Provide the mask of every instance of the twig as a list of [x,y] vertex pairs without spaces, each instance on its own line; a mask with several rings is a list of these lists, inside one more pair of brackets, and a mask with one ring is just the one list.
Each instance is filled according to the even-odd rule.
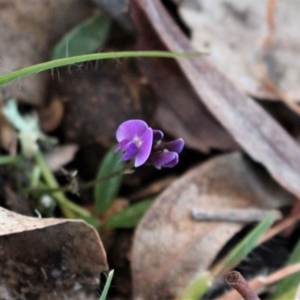
[[[300,271],[300,263],[298,263],[293,265],[287,266],[276,271],[265,277],[261,276],[259,276],[251,280],[247,283],[250,287],[250,288],[256,292],[256,293],[261,292],[266,288],[266,286],[273,284],[286,277],[296,273]],[[234,290],[232,290],[217,298],[216,300],[236,300],[240,299],[240,295]]]
[[254,291],[249,285],[247,281],[245,279],[240,273],[236,271],[229,272],[226,278],[227,283],[231,286],[246,300],[260,300],[260,299]]
[[262,221],[270,212],[273,212],[275,217],[275,221],[279,221],[282,217],[281,213],[277,210],[267,210],[255,208],[233,208],[211,209],[200,209],[196,208],[191,210],[192,216],[194,220],[199,221],[217,221],[236,222],[249,223]]
[[296,214],[298,215],[294,215],[287,218],[283,220],[274,226],[266,232],[258,242],[258,244],[261,244],[267,240],[268,240],[279,233],[293,225],[296,222],[300,219],[300,213]]

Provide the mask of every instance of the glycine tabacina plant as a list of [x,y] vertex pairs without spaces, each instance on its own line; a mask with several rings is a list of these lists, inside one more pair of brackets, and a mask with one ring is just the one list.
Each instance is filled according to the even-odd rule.
[[136,168],[144,164],[151,164],[158,168],[172,168],[178,163],[179,159],[178,155],[182,150],[184,146],[184,141],[180,138],[166,143],[162,141],[164,135],[162,131],[153,129],[148,126],[147,123],[141,120],[134,119],[123,122],[117,129],[116,136],[118,142],[115,151],[123,150],[122,161],[133,161]]

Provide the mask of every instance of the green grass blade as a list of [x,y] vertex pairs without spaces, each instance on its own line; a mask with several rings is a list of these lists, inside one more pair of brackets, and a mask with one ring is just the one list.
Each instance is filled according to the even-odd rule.
[[231,252],[214,267],[207,273],[201,275],[192,282],[187,288],[182,295],[181,300],[189,299],[190,300],[197,300],[207,292],[214,278],[221,275],[230,270],[244,258],[248,255],[251,250],[255,247],[258,241],[265,232],[270,228],[273,223],[275,219],[275,215],[271,213],[266,216],[266,218],[255,227]]
[[208,291],[211,286],[212,280],[211,276],[209,273],[206,273],[202,274],[193,281],[182,294],[179,299],[180,300],[198,300]]
[[[298,273],[293,274],[285,278],[279,282],[275,291],[275,292],[272,297],[272,300],[297,299],[295,298],[297,291],[299,285],[300,277],[299,271]],[[293,264],[300,263],[300,240],[299,240],[292,253],[288,261],[287,265],[291,265]]]
[[107,226],[113,228],[132,228],[136,227],[141,219],[149,208],[153,202],[153,199],[146,199],[132,205],[126,208],[122,211],[114,215],[106,221],[105,226]]
[[202,55],[201,53],[179,53],[164,51],[125,51],[123,52],[119,52],[99,53],[91,54],[69,57],[42,63],[34,65],[0,76],[0,85],[2,85],[21,78],[27,76],[31,75],[47,70],[58,67],[89,61],[98,60],[113,59],[135,57],[149,57],[172,58],[189,58],[198,57]]
[[249,254],[256,245],[258,241],[262,236],[272,225],[275,219],[274,213],[270,213],[263,220],[236,246],[234,248],[229,254],[225,256],[225,258],[220,261],[216,266],[211,269],[211,273],[215,276],[221,275],[230,270]]
[[74,28],[64,36],[60,42],[55,46],[52,56],[52,60],[58,59],[91,53],[92,53],[100,49],[103,45],[106,39],[110,29],[111,21],[107,15],[100,13]]
[[113,270],[109,272],[107,280],[101,295],[99,299],[100,300],[104,300],[106,299],[109,288],[110,287],[114,272],[114,270]]
[[[110,206],[112,202],[115,198],[119,190],[123,176],[122,172],[121,174],[117,175],[110,179],[101,182],[95,185],[94,192],[94,197],[96,208],[98,213],[102,213],[106,211]],[[124,167],[125,163],[121,160],[122,152],[120,151],[115,154],[114,147],[105,155],[103,160],[100,165],[97,175],[96,180],[110,174],[111,173],[121,169]]]

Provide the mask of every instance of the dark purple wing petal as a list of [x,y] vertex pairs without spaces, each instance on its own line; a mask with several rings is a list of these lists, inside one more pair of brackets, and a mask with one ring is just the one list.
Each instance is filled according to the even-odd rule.
[[120,142],[126,139],[129,140],[133,140],[134,137],[141,137],[144,133],[149,127],[148,127],[147,123],[141,120],[130,120],[123,122],[118,128],[116,134],[117,141]]
[[135,143],[136,142],[130,142],[126,145],[125,152],[122,156],[122,160],[127,161],[125,160],[129,160],[133,158],[138,154],[139,150],[139,149]]
[[168,168],[172,168],[178,163],[179,159],[177,152],[176,155],[174,159],[169,162],[162,165],[162,167]]
[[153,153],[151,156],[151,162],[154,166],[159,167],[166,165],[171,162],[177,157],[178,159],[178,154],[174,152],[162,152],[158,153]]
[[153,143],[157,143],[159,141],[163,139],[164,135],[162,131],[158,130],[152,130],[153,132]]
[[179,138],[175,140],[167,143],[166,145],[166,149],[168,149],[170,151],[177,152],[175,153],[180,153],[182,150],[184,146],[184,142],[183,139]]

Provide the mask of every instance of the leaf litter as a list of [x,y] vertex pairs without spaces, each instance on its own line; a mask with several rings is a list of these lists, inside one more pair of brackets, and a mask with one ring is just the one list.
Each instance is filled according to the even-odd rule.
[[[1,86],[1,102],[12,98],[31,104],[30,110],[38,108],[42,130],[59,137],[60,146],[44,155],[54,172],[66,164],[66,169],[77,170],[76,183],[95,178],[98,165],[107,150],[113,146],[115,131],[119,124],[128,119],[144,119],[153,128],[160,128],[173,138],[183,137],[187,146],[183,152],[177,169],[169,172],[144,168],[124,177],[122,185],[102,184],[96,205],[91,191],[83,191],[71,199],[94,213],[101,200],[101,189],[113,189],[109,198],[110,207],[98,218],[106,222],[100,230],[104,246],[97,232],[83,221],[54,218],[61,215],[55,208],[41,218],[21,216],[0,207],[0,256],[1,270],[0,295],[4,298],[26,298],[47,299],[51,297],[79,299],[95,299],[95,292],[99,285],[99,273],[108,269],[105,250],[110,264],[114,269],[114,289],[109,291],[107,299],[114,299],[110,293],[124,299],[174,299],[200,274],[209,271],[225,245],[249,223],[260,221],[266,212],[272,211],[285,221],[287,208],[292,206],[293,195],[299,198],[299,146],[282,127],[292,127],[293,132],[299,132],[298,116],[284,117],[282,111],[272,103],[262,104],[278,115],[278,122],[245,92],[258,97],[298,99],[297,76],[290,75],[298,68],[289,54],[295,52],[291,45],[297,44],[297,40],[292,41],[293,30],[284,36],[284,29],[295,25],[293,17],[282,27],[282,19],[293,15],[288,2],[277,6],[270,12],[271,0],[254,5],[246,27],[236,26],[242,8],[250,4],[246,1],[238,5],[233,1],[163,1],[165,8],[156,0],[132,0],[122,3],[102,1],[67,1],[49,5],[43,0],[35,7],[16,0],[12,2],[2,1],[3,15],[0,34],[1,44],[0,59],[6,69],[14,70],[49,58],[57,42],[62,38],[60,53],[78,53],[66,50],[66,41],[73,39],[69,47],[92,36],[94,39],[88,47],[78,48],[79,52],[143,49],[194,52],[192,45],[200,35],[202,52],[205,47],[204,38],[212,43],[208,53],[200,58],[171,60],[157,58],[120,61],[87,63],[36,75],[21,80],[19,84]],[[22,182],[42,183],[38,167],[31,175],[28,170],[32,167],[28,161],[21,169],[12,172],[3,165],[0,176],[4,192],[0,200],[0,205],[26,215],[38,214],[36,200],[18,189],[18,172],[24,172]],[[12,155],[19,153],[16,133],[2,118],[0,125],[1,149]],[[256,42],[249,45],[237,39],[230,55],[226,55],[231,40],[242,33],[246,36],[261,35],[264,43],[269,38],[274,38],[255,53]],[[207,29],[221,22],[214,22],[217,11],[230,24],[233,35],[224,35],[230,28],[225,26],[209,30],[200,29],[201,36],[192,21],[201,19]],[[185,22],[191,26],[192,41],[188,40],[177,27]],[[290,243],[298,229],[296,224],[283,235]],[[259,75],[271,80],[275,88],[267,87]],[[95,3],[114,20],[98,13]],[[255,65],[266,67],[263,73],[255,73]],[[286,293],[295,293],[295,286],[292,282]],[[12,39],[19,32],[29,39]],[[54,195],[46,189],[40,199]],[[101,33],[101,15],[107,22]],[[252,21],[259,21],[257,28],[250,27]],[[278,77],[278,69],[282,64],[282,77]],[[200,219],[192,212],[205,213]],[[79,36],[87,29],[91,35]],[[139,223],[134,236],[132,228]],[[157,196],[166,183],[166,190]],[[249,61],[240,59],[251,56]],[[233,213],[235,219],[227,219]],[[262,28],[271,30],[266,34]],[[8,71],[1,68],[2,75]],[[295,216],[298,208],[294,204]],[[240,218],[244,214],[249,220]],[[154,194],[155,200],[149,200]]]

